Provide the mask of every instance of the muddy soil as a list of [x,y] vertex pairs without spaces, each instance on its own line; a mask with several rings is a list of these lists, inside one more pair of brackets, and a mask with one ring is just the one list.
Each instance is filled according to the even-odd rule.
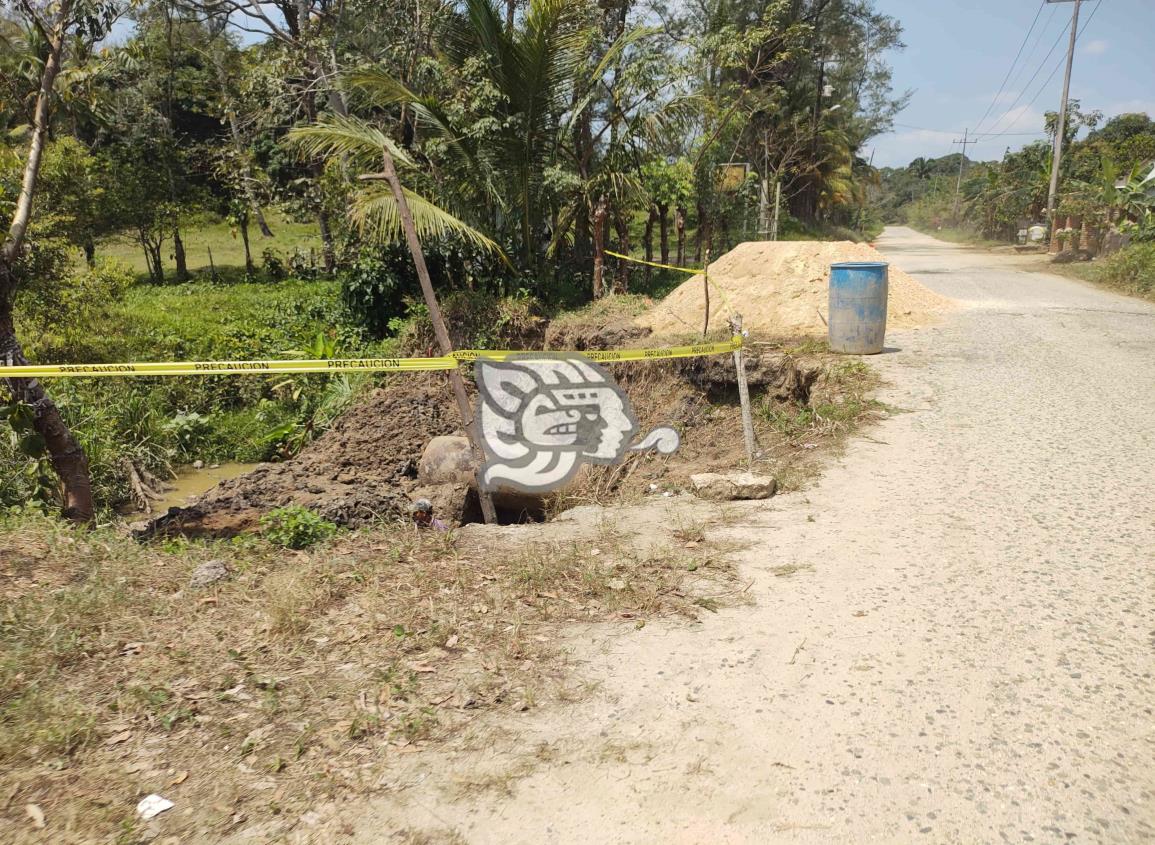
[[137,531],[142,535],[230,536],[256,529],[261,516],[271,510],[291,504],[307,507],[339,525],[353,528],[405,516],[412,495],[417,495],[417,462],[425,445],[433,436],[460,433],[461,427],[446,377],[439,373],[392,378],[343,415],[325,433],[292,459],[280,464],[262,464],[246,475],[219,484],[184,508],[174,508]]
[[[480,521],[476,497],[465,485],[422,485],[417,469],[422,450],[432,437],[464,433],[444,374],[396,376],[367,396],[296,457],[283,463],[261,465],[246,475],[222,483],[184,507],[175,508],[134,529],[140,539],[163,536],[226,537],[256,530],[264,513],[293,503],[309,508],[338,525],[354,528],[406,518],[410,502],[419,496],[432,499],[438,516],[452,525]],[[672,424],[683,434],[682,447],[673,456],[631,455],[621,467],[597,468],[586,474],[587,487],[528,516],[541,518],[546,508],[556,511],[590,500],[605,501],[611,494],[648,492],[654,484],[673,491],[685,487],[692,472],[726,470],[743,461],[733,358],[722,356],[613,366],[614,376],[631,397],[643,429]],[[800,359],[778,351],[749,354],[746,369],[755,400],[806,403],[823,367],[818,359]],[[639,343],[642,333],[636,328],[570,327],[547,338],[549,347],[591,349]],[[505,521],[522,521],[525,512],[505,514]]]

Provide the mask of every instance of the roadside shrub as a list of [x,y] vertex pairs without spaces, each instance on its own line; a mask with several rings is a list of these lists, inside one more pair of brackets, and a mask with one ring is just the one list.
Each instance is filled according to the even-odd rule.
[[[469,291],[455,291],[442,298],[441,305],[452,343],[457,348],[498,349],[531,349],[539,347],[543,339],[546,322],[542,315],[542,306],[536,298],[524,295],[499,297],[491,294]],[[423,354],[430,350],[439,353],[428,312],[423,302],[410,300],[407,320],[392,322],[400,348],[406,353]]]
[[1097,270],[1099,281],[1130,293],[1146,297],[1155,296],[1155,243],[1137,243],[1105,259]]
[[288,277],[288,272],[284,262],[279,256],[275,250],[268,248],[262,252],[262,268],[266,276],[270,281],[277,282],[282,281]]
[[324,519],[313,511],[298,505],[289,505],[270,512],[261,518],[262,534],[267,540],[282,547],[297,550],[307,548],[332,536],[338,528],[335,524]]
[[[340,275],[343,301],[375,338],[386,337],[396,319],[407,316],[407,300],[420,298],[420,287],[410,254],[403,244],[394,244],[381,247],[363,248]],[[500,294],[515,291],[520,281],[496,256],[476,246],[458,241],[442,239],[424,243],[426,261],[434,287],[440,291],[465,290],[479,293]]]

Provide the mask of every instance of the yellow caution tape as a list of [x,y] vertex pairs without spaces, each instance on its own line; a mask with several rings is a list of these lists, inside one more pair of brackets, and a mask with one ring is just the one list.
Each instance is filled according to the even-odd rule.
[[[605,250],[606,254],[635,263],[641,264],[663,269],[666,269],[695,274],[702,274],[707,272],[703,269],[687,268],[647,261],[611,251]],[[725,310],[732,310],[729,301],[724,290],[714,282],[707,276],[707,280],[720,295]]]
[[[541,352],[542,357],[563,357],[577,355],[596,362],[619,362],[705,356],[732,352],[742,346],[742,337],[736,335],[727,341],[672,347],[663,347],[647,349],[566,351],[549,351]],[[464,361],[470,361],[479,359],[501,361],[514,356],[526,356],[525,352],[502,350],[466,350],[452,353],[454,358]]]
[[662,269],[666,269],[694,274],[699,274],[705,272],[702,268],[688,268],[654,262],[636,258],[608,250],[605,250],[605,254],[624,260],[632,262]]
[[[417,358],[387,358],[303,360],[222,361],[44,365],[0,367],[0,378],[182,376],[286,374],[385,371],[403,372],[442,371],[455,369],[462,363],[479,359],[500,360],[526,355],[528,351],[506,350],[458,350],[450,356]],[[701,356],[731,352],[742,346],[742,337],[736,336],[725,342],[647,349],[611,350],[593,350],[578,352],[542,352],[543,357],[583,356],[593,361],[610,362],[664,359]]]

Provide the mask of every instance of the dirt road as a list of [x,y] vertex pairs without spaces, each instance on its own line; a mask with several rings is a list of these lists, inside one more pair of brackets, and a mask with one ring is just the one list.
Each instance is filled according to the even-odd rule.
[[[482,843],[1048,842],[1137,842],[1155,840],[1155,307],[1049,275],[1021,272],[1015,260],[962,250],[904,229],[890,229],[878,244],[893,262],[964,306],[941,326],[888,336],[892,351],[875,359],[893,385],[884,398],[905,410],[870,432],[807,494],[782,497],[746,510],[742,523],[711,530],[750,543],[741,556],[756,604],[725,611],[696,626],[671,623],[598,630],[592,640],[574,643],[578,672],[598,685],[580,704],[530,710],[484,748],[426,760],[357,824],[358,842],[439,841]],[[662,521],[654,506],[623,515],[629,528]]]

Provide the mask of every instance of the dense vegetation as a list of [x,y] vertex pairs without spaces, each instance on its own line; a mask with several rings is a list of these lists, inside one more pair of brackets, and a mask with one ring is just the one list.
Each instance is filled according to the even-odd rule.
[[[1023,226],[1044,221],[1051,170],[1052,149],[1049,141],[1040,141],[1013,152],[1008,150],[1001,162],[967,162],[959,186],[960,154],[934,159],[918,158],[905,168],[882,168],[878,209],[887,222],[904,222],[923,229],[960,228],[987,239],[1012,243]],[[1114,227],[1137,241],[1155,240],[1155,180],[1147,179],[1155,165],[1155,121],[1143,114],[1124,114],[1101,125],[1101,113],[1082,114],[1074,100],[1066,150],[1063,160],[1057,214],[1060,219],[1079,217],[1100,233]],[[1077,130],[1090,129],[1084,138],[1075,140]],[[1046,126],[1053,133],[1055,116],[1050,115]]]
[[[251,4],[237,0],[55,0],[0,8],[0,202],[7,228],[0,257],[0,354],[8,363],[276,356],[293,349],[315,355],[364,352],[389,344],[407,319],[421,317],[415,272],[399,240],[398,206],[380,176],[383,166],[397,165],[438,288],[557,307],[670,281],[605,256],[606,248],[684,263],[699,262],[770,226],[767,198],[781,185],[783,232],[872,227],[865,200],[875,172],[857,155],[864,142],[886,128],[905,99],[892,95],[885,51],[901,46],[899,24],[874,10],[874,0],[745,0],[653,5],[624,0],[472,0],[435,4],[332,3],[327,0]],[[12,435],[0,438],[1,506],[40,501],[84,518],[90,460],[98,507],[123,503],[137,479],[191,457],[258,458],[291,451],[357,385],[314,377],[303,390],[300,380],[238,379],[52,382],[53,401],[35,381],[6,379],[0,397]]]

